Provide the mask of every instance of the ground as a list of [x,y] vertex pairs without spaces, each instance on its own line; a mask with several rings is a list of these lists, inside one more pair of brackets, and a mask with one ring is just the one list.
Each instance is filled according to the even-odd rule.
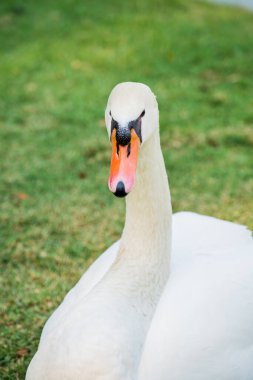
[[1,71],[0,92],[0,151],[1,179],[0,183],[1,211],[0,257],[3,276],[1,287],[1,379],[23,379],[26,368],[37,346],[42,326],[52,311],[93,260],[120,235],[124,219],[124,200],[114,198],[107,188],[107,178],[109,171],[110,146],[104,124],[103,115],[108,94],[115,84],[122,81],[139,81],[150,85],[159,100],[162,146],[170,181],[174,211],[190,210],[241,223],[253,228],[252,212],[253,208],[253,153],[253,99],[253,13],[233,8],[181,0],[95,1],[63,0],[54,2],[47,0],[38,2],[9,0],[0,4],[0,20]]

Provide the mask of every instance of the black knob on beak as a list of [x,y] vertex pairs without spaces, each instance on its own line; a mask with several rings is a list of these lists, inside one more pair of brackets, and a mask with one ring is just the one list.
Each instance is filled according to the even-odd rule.
[[125,191],[125,187],[123,182],[121,181],[119,181],[117,185],[116,190],[114,193],[115,196],[120,197],[124,197],[128,194]]
[[129,128],[123,127],[118,127],[116,130],[116,140],[119,145],[124,146],[128,145],[130,143],[131,139],[131,133]]

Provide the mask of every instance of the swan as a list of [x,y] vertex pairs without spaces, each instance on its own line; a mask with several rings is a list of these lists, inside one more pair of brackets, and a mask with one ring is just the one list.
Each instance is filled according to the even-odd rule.
[[127,82],[116,85],[110,94],[105,112],[106,125],[112,148],[110,174],[108,182],[109,188],[117,197],[126,197],[126,219],[121,239],[115,243],[96,260],[50,317],[43,329],[38,349],[27,370],[26,380],[249,380],[253,380],[253,241],[250,232],[244,226],[188,212],[172,213],[168,181],[160,145],[159,130],[159,114],[156,98],[148,86],[140,83]]

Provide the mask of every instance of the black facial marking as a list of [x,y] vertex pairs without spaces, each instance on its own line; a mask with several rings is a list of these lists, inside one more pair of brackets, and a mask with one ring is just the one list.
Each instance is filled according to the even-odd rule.
[[111,135],[113,131],[115,128],[117,130],[119,126],[118,122],[112,118],[111,123]]
[[131,121],[128,125],[130,130],[133,129],[134,129],[136,133],[140,140],[140,142],[142,142],[141,125],[141,117],[139,117],[135,120]]
[[[130,121],[126,127],[121,127],[117,121],[112,118],[111,123],[111,135],[114,129],[116,129],[116,138],[117,144],[124,146],[129,145],[131,140],[131,129],[134,129],[142,144],[142,135],[141,130],[142,118],[143,118],[145,114],[145,109],[141,114],[137,119]],[[130,146],[129,148],[129,155],[130,153]]]

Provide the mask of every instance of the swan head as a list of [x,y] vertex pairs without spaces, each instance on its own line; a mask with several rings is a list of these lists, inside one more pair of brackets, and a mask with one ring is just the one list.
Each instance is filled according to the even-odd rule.
[[115,86],[110,94],[105,112],[105,120],[108,133],[112,146],[112,151],[110,173],[108,183],[109,188],[117,197],[124,197],[131,191],[134,186],[135,180],[135,175],[139,151],[143,145],[152,135],[159,126],[159,118],[158,107],[155,95],[152,92],[149,87],[141,83],[129,82],[125,82]]

